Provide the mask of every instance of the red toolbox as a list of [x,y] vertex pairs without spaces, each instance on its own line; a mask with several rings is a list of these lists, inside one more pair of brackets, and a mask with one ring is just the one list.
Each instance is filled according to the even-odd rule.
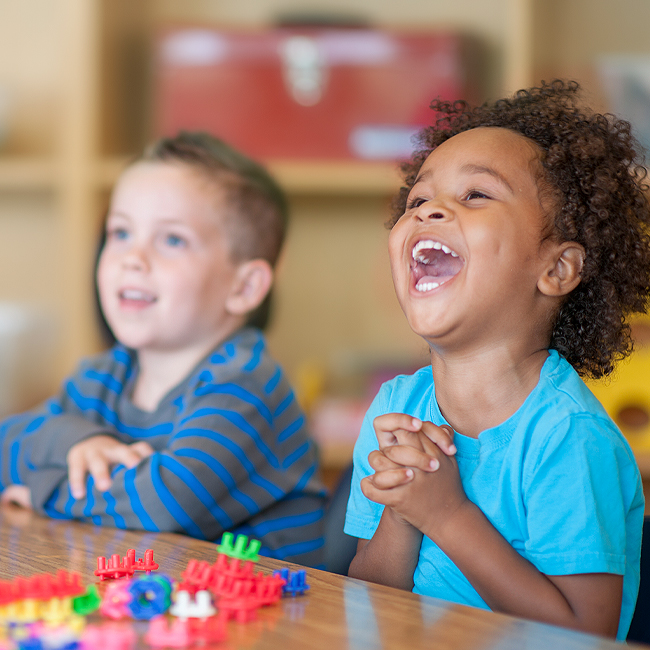
[[156,40],[154,80],[154,127],[156,135],[172,135],[180,129],[208,130],[259,159],[361,159],[388,160],[410,156],[412,135],[433,118],[428,104],[435,98],[476,100],[477,90],[474,82],[477,60],[472,43],[456,33],[411,33],[373,29],[299,28],[293,27],[255,31],[190,28],[167,29]]

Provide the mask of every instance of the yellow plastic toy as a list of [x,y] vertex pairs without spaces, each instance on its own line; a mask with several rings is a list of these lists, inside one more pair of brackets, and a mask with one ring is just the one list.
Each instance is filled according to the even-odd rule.
[[635,350],[631,356],[619,364],[611,378],[597,381],[588,381],[587,384],[626,437],[634,452],[640,454],[650,452],[650,317],[646,317],[635,319],[632,325],[632,331],[635,342]]

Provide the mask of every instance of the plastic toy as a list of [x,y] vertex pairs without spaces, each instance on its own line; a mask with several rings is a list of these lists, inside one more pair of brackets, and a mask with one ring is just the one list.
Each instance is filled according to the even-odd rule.
[[119,554],[113,554],[107,562],[106,557],[97,557],[97,568],[94,573],[97,576],[102,580],[109,579],[116,579],[122,577],[132,577],[134,570],[128,563],[125,557],[123,562]]
[[191,594],[187,591],[177,591],[174,604],[169,608],[169,613],[180,618],[196,618],[201,619],[211,617],[217,612],[212,603],[212,597],[209,591],[205,590],[201,590],[196,592],[193,599]]
[[90,585],[87,589],[85,593],[72,599],[72,607],[75,612],[80,615],[83,616],[87,615],[99,609],[102,600],[98,593],[96,585]]
[[113,554],[107,562],[106,557],[101,556],[97,558],[97,570],[93,573],[102,580],[107,579],[116,579],[122,577],[132,577],[135,571],[145,571],[148,575],[152,570],[157,570],[160,566],[153,560],[153,550],[148,548],[145,552],[144,559],[136,559],[135,549],[128,549],[126,555],[123,559],[117,554]]
[[259,558],[258,552],[261,546],[260,540],[251,540],[250,544],[247,536],[242,534],[238,535],[233,546],[233,533],[225,532],[222,537],[221,544],[217,547],[219,553],[244,561],[258,562]]
[[165,576],[159,575],[155,576],[145,576],[132,581],[128,584],[127,589],[131,596],[130,601],[125,605],[135,619],[142,620],[147,620],[164,613],[169,609],[171,602],[171,595],[172,587],[171,580]]
[[40,604],[39,618],[53,625],[64,623],[73,613],[72,604],[72,599],[68,597],[69,598],[53,598]]
[[127,604],[131,601],[132,595],[128,590],[129,582],[116,582],[109,585],[105,593],[99,608],[100,614],[116,620],[125,617],[130,613],[127,609]]
[[282,589],[284,594],[288,594],[292,596],[301,595],[310,588],[308,584],[306,584],[306,573],[303,569],[295,572],[290,572],[288,568],[284,568],[273,572],[273,576],[278,576],[283,579],[286,583]]
[[159,565],[153,560],[154,551],[151,549],[147,549],[144,555],[144,559],[135,559],[135,549],[128,549],[126,558],[136,571],[145,571],[148,575],[151,571],[159,569]]
[[103,650],[130,650],[135,647],[137,636],[136,632],[131,625],[126,626],[113,623],[106,623],[98,625],[89,625],[84,631],[81,638],[81,647],[85,650],[96,650],[100,648]]
[[145,640],[150,646],[157,647],[170,647],[179,648],[189,646],[191,638],[189,620],[180,618],[172,620],[169,624],[164,616],[159,616],[150,620],[149,627],[145,635]]
[[82,594],[84,590],[78,573],[69,573],[64,570],[59,570],[55,575],[47,574],[37,574],[29,578],[18,577],[11,581],[0,581],[0,606],[16,601],[29,599],[40,600],[48,600],[54,597],[62,598]]

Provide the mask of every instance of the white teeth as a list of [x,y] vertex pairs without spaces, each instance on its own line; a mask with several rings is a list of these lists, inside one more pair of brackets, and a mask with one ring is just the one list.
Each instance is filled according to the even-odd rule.
[[421,283],[417,285],[415,287],[417,291],[424,292],[429,291],[436,288],[440,286],[440,283],[432,282],[428,282],[426,283]]
[[151,294],[138,290],[130,289],[126,289],[121,292],[121,297],[126,300],[152,301],[155,299]]
[[413,248],[412,255],[413,259],[417,261],[424,262],[425,260],[423,256],[420,256],[420,252],[424,250],[442,250],[445,254],[449,254],[453,257],[459,257],[458,254],[445,245],[439,242],[431,240],[422,240],[417,242]]

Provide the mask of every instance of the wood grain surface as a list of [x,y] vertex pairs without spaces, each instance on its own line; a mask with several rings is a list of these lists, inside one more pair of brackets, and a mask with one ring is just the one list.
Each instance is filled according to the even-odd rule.
[[[610,640],[441,601],[308,568],[309,591],[303,596],[284,598],[277,604],[258,610],[257,619],[248,623],[228,622],[228,639],[213,647],[219,650],[242,648],[338,650],[382,649],[517,650],[619,650],[622,646]],[[177,580],[191,558],[214,563],[217,554],[215,544],[175,534],[128,531],[68,521],[46,519],[12,506],[1,506],[0,511],[0,579],[4,580],[62,569],[80,572],[84,586],[94,582],[98,556],[125,555],[128,549],[134,548],[139,558],[151,547],[162,572]],[[262,557],[257,568],[267,573],[286,564]],[[128,621],[121,624],[135,627],[139,635],[138,649],[148,647],[141,638],[147,623]],[[93,615],[93,623],[101,620],[98,615]]]

